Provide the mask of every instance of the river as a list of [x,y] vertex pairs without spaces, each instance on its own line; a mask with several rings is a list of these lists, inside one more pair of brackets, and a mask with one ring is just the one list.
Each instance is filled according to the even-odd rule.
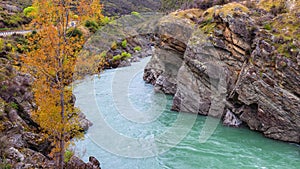
[[[129,67],[107,70],[102,73],[100,77],[96,76],[89,77],[82,81],[74,84],[74,93],[77,99],[76,104],[86,115],[89,120],[94,124],[86,134],[84,139],[76,142],[73,148],[84,161],[88,161],[88,156],[95,156],[101,163],[102,169],[206,169],[233,169],[237,168],[250,169],[263,169],[267,168],[276,169],[296,169],[300,168],[300,149],[299,145],[277,141],[266,138],[261,134],[250,130],[246,128],[232,128],[223,126],[220,123],[207,141],[203,143],[199,142],[199,135],[201,130],[204,126],[207,117],[203,116],[198,116],[187,113],[179,113],[170,111],[173,97],[154,92],[152,85],[145,84],[142,78],[143,74],[143,67],[149,59],[148,57],[140,62],[136,63]],[[165,131],[174,127],[178,119],[191,119],[191,121],[182,121],[179,131],[188,131],[182,140],[178,136],[179,134],[175,132],[171,133],[166,140],[156,138],[161,135],[165,135]]]

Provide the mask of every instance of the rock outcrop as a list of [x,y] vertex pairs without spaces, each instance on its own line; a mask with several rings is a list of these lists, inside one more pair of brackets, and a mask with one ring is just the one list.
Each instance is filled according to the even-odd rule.
[[[297,26],[300,22],[299,13],[295,12],[283,13],[276,13],[277,16],[261,9],[250,9],[238,3],[230,3],[223,6],[216,6],[203,11],[199,10],[198,15],[190,11],[181,11],[163,18],[157,25],[157,41],[154,55],[145,69],[144,77],[145,81],[154,85],[155,89],[174,96],[173,109],[179,111],[183,111],[224,118],[224,125],[239,126],[241,121],[252,129],[263,133],[266,137],[291,142],[300,143],[300,94],[299,87],[300,83],[299,58],[300,54],[299,49],[300,45],[298,36],[299,30]],[[272,19],[268,22],[262,20],[265,17]],[[195,22],[199,24],[197,28],[190,22]],[[263,17],[257,17],[259,13]],[[292,18],[293,22],[287,19]]]
[[101,169],[100,164],[100,163],[95,157],[91,156],[89,158],[89,162],[86,163],[79,158],[75,156],[72,156],[69,162],[67,163],[66,168],[67,169]]
[[31,87],[33,80],[29,75],[14,72],[11,68],[11,72],[5,72],[12,77],[7,77],[8,79],[1,82],[1,89],[0,100],[2,109],[0,111],[0,128],[1,132],[0,137],[1,146],[0,151],[1,158],[0,163],[4,168],[10,166],[14,168],[49,168],[53,167],[53,163],[47,155],[51,152],[52,147],[49,141],[43,137],[43,133],[39,131],[38,124],[33,121],[30,115],[30,111],[35,107],[33,100],[33,96],[30,85]]

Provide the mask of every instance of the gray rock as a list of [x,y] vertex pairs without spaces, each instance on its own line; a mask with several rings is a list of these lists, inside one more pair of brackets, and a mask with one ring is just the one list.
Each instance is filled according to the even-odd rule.
[[234,113],[229,110],[228,109],[223,119],[223,125],[229,126],[238,127],[242,124],[242,121],[234,115]]
[[100,167],[100,163],[96,158],[91,156],[90,158],[89,156],[89,161],[90,162],[86,163],[76,156],[72,156],[66,166],[66,169],[101,169]]
[[78,118],[79,116],[79,126],[83,131],[87,131],[89,128],[90,127],[93,125],[92,122],[85,118],[87,117],[81,112],[80,111]]
[[17,162],[21,162],[24,161],[25,158],[23,154],[19,152],[20,151],[14,148],[15,147],[10,147],[6,152],[6,154],[8,158],[16,160]]
[[131,63],[127,60],[123,60],[123,62],[122,60],[118,66],[119,67],[126,67],[131,65]]

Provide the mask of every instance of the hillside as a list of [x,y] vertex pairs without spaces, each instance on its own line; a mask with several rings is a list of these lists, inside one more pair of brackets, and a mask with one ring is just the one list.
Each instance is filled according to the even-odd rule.
[[160,8],[161,4],[160,0],[146,0],[142,1],[136,0],[130,0],[126,1],[120,0],[102,0],[101,2],[103,3],[104,7],[103,14],[109,16],[116,16],[125,14],[129,14],[133,11],[140,12],[147,12],[158,11]]
[[31,0],[1,0],[0,3],[0,30],[9,30],[17,28],[15,27],[20,27],[25,24],[28,24],[30,21],[30,19],[25,17],[23,13],[23,9],[31,5]]

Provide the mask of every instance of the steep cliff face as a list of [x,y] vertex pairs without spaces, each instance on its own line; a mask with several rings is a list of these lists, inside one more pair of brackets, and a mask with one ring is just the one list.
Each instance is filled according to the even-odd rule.
[[50,152],[52,147],[50,142],[43,138],[43,133],[40,132],[38,128],[38,124],[34,122],[30,116],[30,112],[35,106],[33,102],[33,95],[30,88],[33,80],[29,75],[18,73],[14,70],[8,60],[1,58],[1,82],[0,84],[1,88],[0,101],[1,105],[0,116],[0,156],[0,166],[4,168],[8,167],[19,168],[46,168],[51,166],[51,161],[47,156]]
[[[297,26],[300,22],[299,13],[292,11],[283,14],[279,13],[275,15],[261,9],[250,9],[238,3],[232,3],[222,6],[216,6],[205,11],[181,11],[169,16],[178,19],[163,19],[157,27],[163,27],[169,30],[164,32],[159,32],[160,41],[165,42],[157,44],[155,55],[145,69],[144,80],[155,85],[155,89],[170,94],[174,94],[173,109],[179,111],[184,111],[223,118],[224,124],[236,126],[240,125],[240,121],[248,125],[250,129],[260,131],[267,137],[280,140],[300,143],[300,96],[299,92],[300,76],[299,30]],[[185,28],[188,24],[192,31],[181,31],[176,29],[171,25],[180,25]],[[169,36],[168,31],[177,35],[172,41],[165,41],[163,37]],[[185,33],[189,33],[190,39],[181,40],[176,37],[182,37]],[[171,58],[176,62],[175,66],[168,67]],[[196,29],[190,20],[200,24]],[[181,24],[179,17],[184,18],[185,24]]]
[[187,44],[192,34],[193,28],[188,20],[179,20],[172,16],[166,16],[161,19],[157,26],[155,34],[158,35],[154,38],[155,40],[156,48],[155,48],[151,63],[146,66],[145,71],[144,77],[145,81],[154,85],[156,91],[162,91],[168,94],[175,94],[177,87],[176,78],[180,67],[183,61],[183,55]]

